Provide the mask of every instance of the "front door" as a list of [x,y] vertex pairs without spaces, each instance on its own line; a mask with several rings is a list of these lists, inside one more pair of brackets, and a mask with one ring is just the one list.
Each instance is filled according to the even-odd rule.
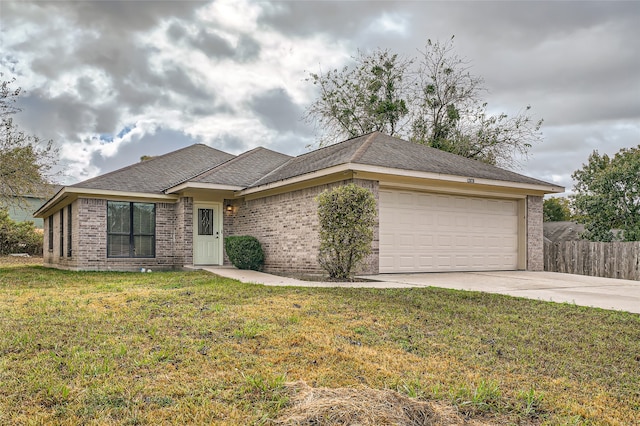
[[221,229],[222,225],[221,208],[221,204],[196,204],[194,206],[194,216],[193,261],[194,265],[221,265],[222,240]]

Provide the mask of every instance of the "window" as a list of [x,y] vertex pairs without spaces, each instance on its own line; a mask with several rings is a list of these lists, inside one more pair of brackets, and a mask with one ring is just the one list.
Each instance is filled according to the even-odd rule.
[[60,217],[59,242],[60,244],[59,249],[59,256],[62,257],[64,256],[64,209],[60,209]]
[[120,202],[107,202],[107,257],[155,257],[155,204],[150,203]]
[[54,218],[51,214],[48,218],[48,249],[51,253],[53,251],[54,245],[53,239],[54,235],[54,229],[53,231],[54,223]]
[[72,205],[67,206],[67,257],[71,257],[72,255]]
[[213,235],[213,209],[204,209],[198,208],[198,235]]

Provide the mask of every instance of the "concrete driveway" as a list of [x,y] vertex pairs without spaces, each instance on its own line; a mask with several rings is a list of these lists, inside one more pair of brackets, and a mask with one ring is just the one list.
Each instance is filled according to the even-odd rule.
[[502,294],[539,300],[563,303],[571,303],[576,305],[640,313],[640,281],[614,279],[548,272],[512,271],[498,272],[431,273],[403,274],[383,274],[366,277],[392,283],[404,284],[419,287],[426,287],[430,286],[453,289],[477,291]]
[[503,294],[532,299],[631,312],[640,314],[640,281],[623,280],[547,272],[511,271],[484,272],[436,273],[386,274],[361,276],[372,281],[366,282],[346,282],[342,283],[305,281],[253,271],[241,270],[231,267],[204,267],[204,269],[218,275],[239,280],[243,282],[277,286],[334,287],[387,288],[435,287]]

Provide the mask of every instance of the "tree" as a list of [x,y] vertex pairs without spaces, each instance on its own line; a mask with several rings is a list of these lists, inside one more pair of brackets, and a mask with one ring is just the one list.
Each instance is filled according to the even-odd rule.
[[548,222],[567,221],[571,220],[572,216],[570,207],[570,203],[569,199],[562,197],[553,197],[544,200],[543,205],[543,218],[544,222]]
[[371,253],[371,245],[373,238],[373,227],[376,216],[376,203],[372,192],[353,183],[327,190],[317,196],[320,231],[320,245],[318,259],[321,267],[326,270],[331,278],[338,279],[351,279],[358,265],[365,257]]
[[503,113],[493,115],[488,112],[488,104],[480,99],[485,90],[482,78],[471,75],[469,62],[454,53],[453,38],[444,43],[428,41],[419,58],[404,58],[387,50],[377,50],[368,55],[359,52],[352,67],[346,66],[340,71],[334,70],[323,73],[311,73],[308,79],[320,88],[320,96],[306,110],[305,119],[315,124],[322,134],[319,142],[321,146],[376,130],[470,158],[501,166],[515,166],[520,158],[525,158],[533,143],[540,141],[542,120],[532,120],[529,105],[513,117]]
[[12,116],[21,110],[14,105],[20,93],[20,88],[14,89],[9,86],[16,80],[0,82],[0,207],[6,207],[10,205],[22,205],[21,196],[42,193],[43,184],[48,182],[48,173],[57,161],[57,150],[53,145],[52,141],[45,142],[36,136],[29,135],[19,129],[13,121]]
[[605,154],[601,156],[596,150],[591,154],[587,163],[580,169],[574,172],[572,177],[575,181],[572,204],[578,222],[585,224],[585,232],[582,236],[593,241],[610,241],[615,237],[611,229],[620,229],[622,238],[626,241],[640,241],[640,146],[633,148],[623,148],[612,158]]
[[26,253],[32,255],[41,255],[43,246],[43,235],[35,227],[33,222],[16,222],[11,219],[5,209],[0,209],[0,255],[4,255],[14,253]]
[[322,129],[324,135],[320,142],[321,146],[333,143],[345,138],[350,138],[374,131],[378,131],[394,136],[400,133],[405,124],[408,112],[407,99],[408,92],[407,81],[407,71],[412,63],[386,50],[379,50],[367,56],[361,50],[354,59],[357,65],[353,68],[345,67],[340,71],[336,69],[323,73],[313,73],[306,79],[319,87],[320,97],[317,101],[310,105],[306,112],[306,119],[314,123],[318,129]]

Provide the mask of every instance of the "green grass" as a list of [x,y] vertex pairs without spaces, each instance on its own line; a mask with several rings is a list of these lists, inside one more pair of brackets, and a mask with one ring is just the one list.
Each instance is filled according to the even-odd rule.
[[412,397],[451,404],[464,415],[503,424],[637,424],[640,414],[640,315],[484,294],[431,288],[386,290],[265,287],[245,284],[200,272],[90,273],[51,270],[38,267],[0,266],[0,424],[261,424],[276,418],[289,403],[284,382],[302,380],[311,386],[391,388]]

